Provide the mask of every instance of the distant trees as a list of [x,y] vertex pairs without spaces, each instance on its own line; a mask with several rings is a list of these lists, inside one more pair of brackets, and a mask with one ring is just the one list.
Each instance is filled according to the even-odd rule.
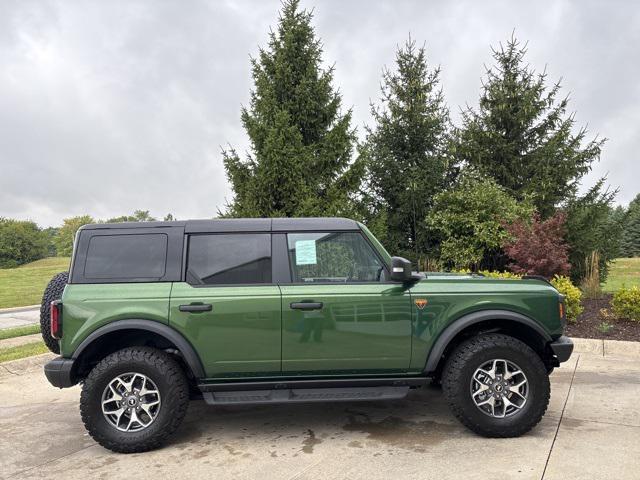
[[60,228],[57,235],[54,239],[54,242],[58,256],[66,257],[71,256],[73,249],[73,244],[76,233],[80,227],[86,224],[95,223],[94,219],[88,215],[84,215],[82,216],[71,217],[63,220],[63,224]]
[[48,238],[47,234],[39,229],[36,223],[29,221],[22,221],[0,217],[0,268],[10,268],[45,257],[47,254],[48,242]]
[[107,218],[106,223],[111,223],[134,222],[156,221],[156,218],[150,215],[149,210],[135,210],[132,215],[125,215],[108,219]]
[[359,188],[362,175],[361,163],[351,161],[355,135],[351,125],[351,110],[341,113],[341,96],[333,87],[333,68],[322,69],[322,47],[311,24],[312,12],[299,9],[299,0],[284,0],[276,30],[270,32],[268,46],[260,49],[258,57],[251,59],[254,86],[248,108],[242,108],[241,119],[251,144],[251,150],[243,160],[232,147],[222,152],[228,179],[233,188],[234,197],[223,212],[225,216],[252,217],[349,215],[351,203]]
[[621,242],[621,255],[627,257],[635,257],[640,256],[640,193],[630,203],[628,209],[625,213],[625,217],[623,220],[623,232]]
[[372,200],[372,216],[385,219],[375,232],[395,254],[403,255],[419,263],[423,255],[433,255],[439,241],[428,228],[424,220],[432,207],[435,196],[445,189],[450,178],[452,166],[448,151],[449,132],[451,128],[449,115],[439,83],[439,68],[429,68],[424,47],[416,47],[415,41],[410,39],[397,50],[394,70],[383,70],[380,105],[371,104],[371,112],[374,122],[373,127],[366,128],[367,136],[361,152],[367,168],[365,187]]

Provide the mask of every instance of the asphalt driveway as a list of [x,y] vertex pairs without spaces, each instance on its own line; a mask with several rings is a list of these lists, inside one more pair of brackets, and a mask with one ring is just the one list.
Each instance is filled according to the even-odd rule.
[[40,368],[50,355],[0,365],[0,478],[129,479],[207,478],[350,479],[396,478],[435,479],[459,478],[472,479],[639,479],[640,472],[640,356],[611,355],[594,344],[580,347],[584,350],[552,375],[551,407],[538,428],[518,439],[484,439],[469,432],[451,416],[438,389],[431,387],[412,392],[406,400],[382,403],[349,403],[213,408],[196,401],[191,404],[187,419],[168,445],[158,451],[129,455],[114,454],[95,444],[85,432],[78,413],[79,387],[60,391],[48,385]]

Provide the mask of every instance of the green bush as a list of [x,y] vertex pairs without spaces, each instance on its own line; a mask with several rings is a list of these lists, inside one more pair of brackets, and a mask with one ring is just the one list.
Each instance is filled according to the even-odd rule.
[[613,295],[612,308],[616,316],[636,321],[640,321],[640,288],[637,286],[633,286],[629,288],[623,286]]
[[22,221],[0,217],[0,268],[10,268],[42,258],[47,255],[48,247],[48,237],[33,221]]
[[582,291],[572,283],[569,277],[556,275],[551,281],[552,285],[563,295],[565,296],[565,302],[566,314],[568,321],[575,322],[578,316],[582,313],[583,309],[581,303]]

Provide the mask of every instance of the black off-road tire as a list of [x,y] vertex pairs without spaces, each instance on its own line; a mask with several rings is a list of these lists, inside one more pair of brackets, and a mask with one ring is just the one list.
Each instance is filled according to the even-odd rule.
[[44,342],[50,351],[57,354],[61,353],[58,341],[51,336],[50,327],[50,305],[52,301],[61,299],[65,287],[68,281],[69,276],[69,272],[62,272],[55,275],[50,281],[44,291],[41,303],[40,312],[40,326],[41,332]]
[[[185,417],[189,402],[189,386],[184,373],[178,362],[170,355],[160,350],[147,347],[129,347],[116,352],[106,357],[93,368],[83,384],[80,401],[81,418],[88,432],[94,440],[107,449],[120,453],[132,453],[148,451],[159,447],[179,426]],[[103,391],[116,376],[131,372],[141,373],[153,381],[160,392],[161,402],[157,417],[149,426],[139,431],[126,432],[118,430],[103,415],[101,406]]]
[[[511,336],[500,334],[484,334],[470,339],[459,345],[448,357],[442,375],[443,393],[450,408],[459,421],[474,432],[487,437],[517,437],[527,432],[539,423],[547,408],[550,396],[550,385],[546,367],[537,353],[527,345]],[[493,359],[504,359],[512,362],[519,366],[526,376],[529,389],[526,402],[520,411],[504,418],[495,418],[482,412],[474,403],[471,393],[471,380],[474,373],[482,364]]]

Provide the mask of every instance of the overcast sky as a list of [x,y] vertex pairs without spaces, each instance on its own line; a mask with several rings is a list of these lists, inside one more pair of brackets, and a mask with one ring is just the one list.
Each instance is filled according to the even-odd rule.
[[[268,29],[276,24],[279,1],[99,1],[91,2],[2,0],[0,4],[0,216],[34,220],[43,226],[58,225],[64,217],[88,213],[99,219],[148,208],[158,218],[171,211],[179,219],[212,217],[230,195],[219,148],[229,143],[244,152],[249,144],[240,122],[240,105],[247,104],[251,85],[249,58],[267,41]],[[620,188],[619,203],[626,204],[640,191],[640,53],[640,3],[632,1],[468,2],[303,0],[302,6],[314,8],[316,32],[324,43],[325,64],[336,64],[335,85],[342,93],[344,106],[353,108],[355,125],[362,136],[363,124],[369,122],[369,101],[378,99],[381,68],[393,63],[395,47],[410,35],[420,43],[426,42],[429,63],[442,66],[442,88],[456,121],[461,104],[477,105],[484,64],[491,64],[490,46],[507,39],[515,28],[517,37],[529,42],[528,62],[539,71],[546,65],[550,80],[563,79],[564,93],[571,93],[570,109],[576,112],[577,125],[587,125],[591,134],[609,138],[601,159],[583,183],[587,185],[608,172],[609,184]]]

